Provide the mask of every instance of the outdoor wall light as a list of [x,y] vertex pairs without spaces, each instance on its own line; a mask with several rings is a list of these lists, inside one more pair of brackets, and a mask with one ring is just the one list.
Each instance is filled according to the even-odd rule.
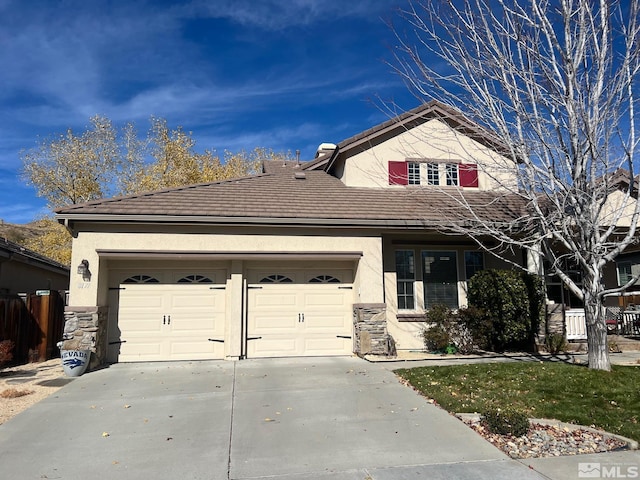
[[84,280],[90,280],[91,276],[91,273],[89,269],[89,264],[88,260],[84,259],[80,262],[80,263],[77,268],[77,273],[81,275]]

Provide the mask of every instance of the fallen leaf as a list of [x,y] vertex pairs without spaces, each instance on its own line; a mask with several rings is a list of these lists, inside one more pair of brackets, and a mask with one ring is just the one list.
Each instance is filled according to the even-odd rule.
[[272,419],[267,417],[267,418],[264,419],[265,422],[271,422],[276,421]]
[[126,404],[123,408],[127,409],[131,407],[131,405]]
[[103,432],[102,435],[102,437],[108,437],[111,435],[107,432]]

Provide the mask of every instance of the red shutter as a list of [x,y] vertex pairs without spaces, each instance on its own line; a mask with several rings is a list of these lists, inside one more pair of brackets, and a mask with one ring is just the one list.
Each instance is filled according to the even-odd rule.
[[465,187],[479,187],[478,176],[478,169],[476,164],[459,164],[459,176],[460,186]]
[[408,164],[403,161],[388,161],[389,179],[389,185],[408,185]]

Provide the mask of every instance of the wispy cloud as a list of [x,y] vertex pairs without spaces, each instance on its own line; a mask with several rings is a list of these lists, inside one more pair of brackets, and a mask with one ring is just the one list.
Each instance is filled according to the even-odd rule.
[[[367,127],[367,115],[377,116],[376,109],[369,101],[396,89],[399,83],[383,62],[385,27],[381,19],[390,14],[393,4],[405,0],[259,0],[199,0],[161,3],[153,0],[114,0],[110,2],[29,0],[0,0],[0,65],[8,66],[0,75],[0,165],[16,173],[20,167],[19,150],[35,147],[36,141],[71,128],[82,132],[93,114],[107,115],[117,126],[133,120],[143,135],[151,115],[167,118],[171,126],[181,125],[193,133],[200,147],[236,150],[263,146],[281,150],[301,148],[304,157],[312,156],[319,141],[339,141]],[[0,217],[4,216],[4,203],[0,203]],[[0,171],[3,179],[10,175]]]
[[219,0],[214,3],[203,0],[190,3],[188,11],[192,14],[214,18],[225,18],[244,25],[249,25],[267,30],[280,30],[294,26],[303,26],[318,22],[330,23],[338,19],[356,17],[377,21],[382,14],[388,12],[393,3],[388,0],[355,0],[346,2],[342,0],[291,0],[284,2],[280,0],[262,0],[258,2],[251,0]]

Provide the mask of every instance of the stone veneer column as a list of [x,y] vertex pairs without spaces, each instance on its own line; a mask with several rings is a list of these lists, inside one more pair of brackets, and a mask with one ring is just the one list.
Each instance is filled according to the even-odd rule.
[[541,322],[538,334],[540,338],[544,339],[547,335],[556,334],[565,335],[566,330],[565,329],[564,308],[563,304],[551,303],[546,304],[546,313],[544,322]]
[[387,331],[386,304],[382,303],[371,303],[369,304],[354,304],[354,353],[360,356],[371,354],[375,355],[396,356],[395,343]]
[[89,366],[89,369],[93,369],[105,363],[107,355],[107,333],[108,307],[68,307],[65,311],[65,324],[64,328],[62,349],[67,350],[90,350],[92,353]]

